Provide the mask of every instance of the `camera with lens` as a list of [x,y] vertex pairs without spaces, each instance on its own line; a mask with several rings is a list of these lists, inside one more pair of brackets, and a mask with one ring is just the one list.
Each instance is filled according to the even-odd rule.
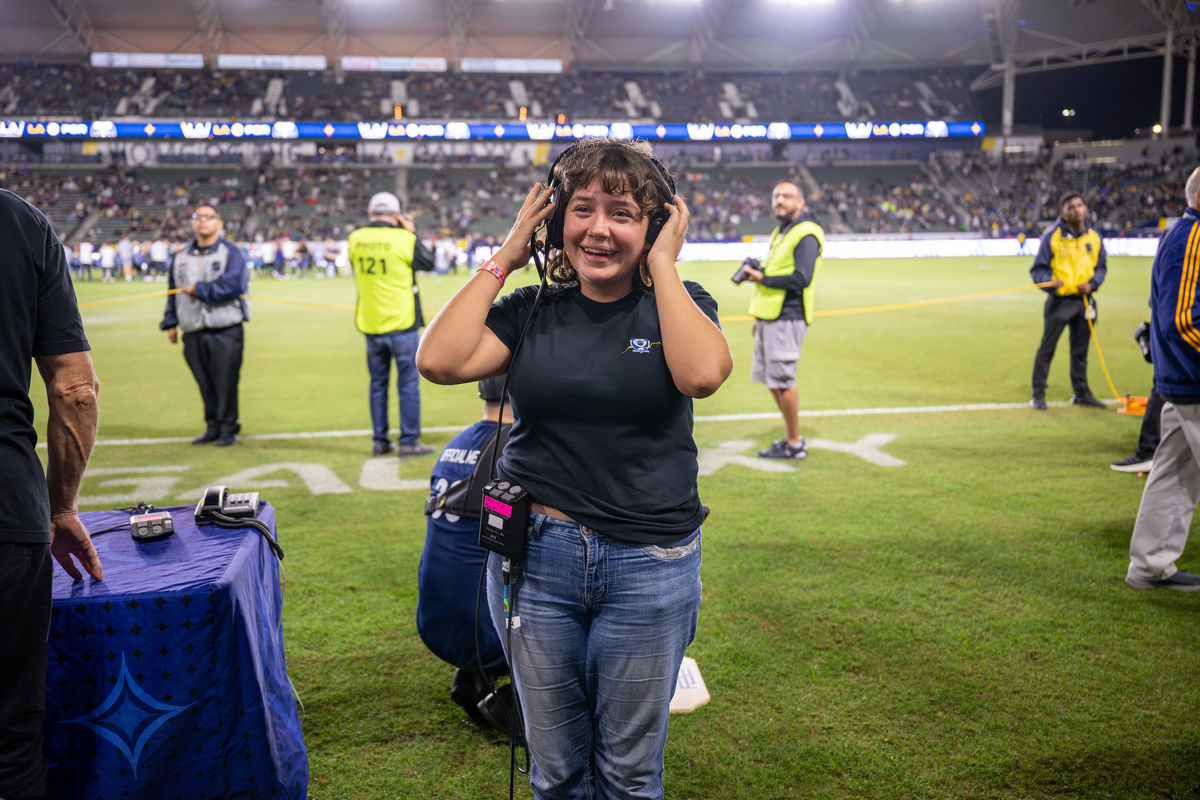
[[757,270],[761,270],[760,264],[760,260],[750,257],[746,257],[736,271],[731,277],[732,282],[739,284],[748,279],[746,269],[751,268]]
[[1150,346],[1150,326],[1148,322],[1142,322],[1135,330],[1133,337],[1139,346],[1144,358],[1148,363],[1152,363],[1152,358]]

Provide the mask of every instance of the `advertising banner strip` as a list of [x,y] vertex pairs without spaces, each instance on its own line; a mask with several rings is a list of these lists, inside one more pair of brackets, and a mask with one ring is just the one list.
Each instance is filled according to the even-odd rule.
[[958,137],[982,138],[986,133],[983,121],[775,123],[685,123],[635,124],[623,122],[602,123],[504,122],[298,122],[185,120],[181,121],[92,121],[0,120],[0,139],[289,139],[363,141],[428,139],[542,141],[569,140],[592,136],[680,141],[751,141],[920,139]]

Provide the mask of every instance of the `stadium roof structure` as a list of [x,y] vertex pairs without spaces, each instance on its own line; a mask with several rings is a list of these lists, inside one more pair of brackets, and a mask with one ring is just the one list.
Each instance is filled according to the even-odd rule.
[[462,58],[561,59],[566,69],[703,70],[801,70],[979,65],[995,80],[1008,62],[1018,73],[1161,54],[1168,48],[1183,54],[1195,46],[1200,15],[1195,0],[0,0],[0,60],[83,63],[94,52],[200,53],[214,65],[218,54],[269,55],[323,55],[334,68],[343,56],[442,57],[453,70]]

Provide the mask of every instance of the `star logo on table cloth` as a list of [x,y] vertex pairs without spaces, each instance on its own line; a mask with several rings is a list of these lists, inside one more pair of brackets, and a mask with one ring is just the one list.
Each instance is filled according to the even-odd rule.
[[127,669],[124,652],[122,652],[120,673],[116,683],[107,698],[95,709],[87,714],[64,722],[85,725],[115,746],[128,759],[136,779],[138,763],[141,753],[152,736],[168,721],[192,705],[176,706],[164,703],[154,699],[136,682]]

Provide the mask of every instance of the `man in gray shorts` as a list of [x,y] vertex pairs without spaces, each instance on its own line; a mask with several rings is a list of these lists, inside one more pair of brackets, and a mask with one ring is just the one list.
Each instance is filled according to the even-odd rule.
[[768,253],[760,269],[745,265],[741,273],[754,284],[749,313],[755,320],[752,329],[754,344],[751,380],[766,385],[784,418],[786,438],[773,441],[770,447],[758,452],[759,457],[803,460],[808,452],[799,431],[796,373],[801,346],[812,318],[812,297],[811,286],[823,249],[824,232],[807,211],[804,197],[798,186],[790,181],[781,181],[772,192],[772,205],[779,227],[772,232]]

